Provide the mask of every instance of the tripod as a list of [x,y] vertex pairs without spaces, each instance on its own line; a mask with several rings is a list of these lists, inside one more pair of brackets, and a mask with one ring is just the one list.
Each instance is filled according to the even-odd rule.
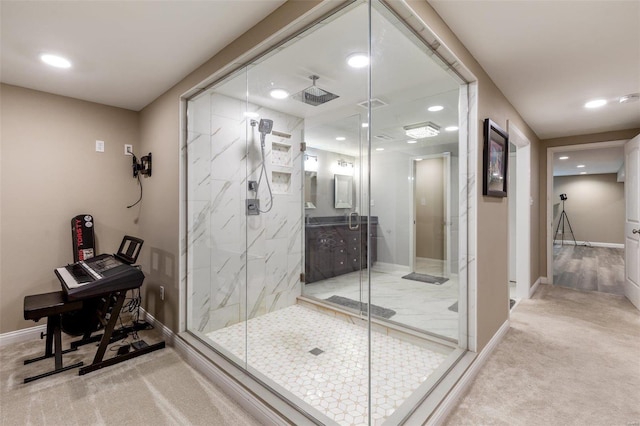
[[560,216],[559,220],[554,236],[554,241],[553,239],[554,245],[557,238],[557,235],[561,225],[562,227],[562,236],[561,245],[564,245],[565,225],[565,220],[572,235],[575,247],[577,244],[567,213],[565,211],[564,207],[565,199],[562,200],[563,205],[563,209]]

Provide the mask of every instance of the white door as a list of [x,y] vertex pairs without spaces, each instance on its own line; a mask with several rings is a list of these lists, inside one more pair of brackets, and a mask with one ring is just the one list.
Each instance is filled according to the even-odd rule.
[[640,134],[625,144],[625,198],[626,202],[625,231],[625,296],[640,310],[640,197]]

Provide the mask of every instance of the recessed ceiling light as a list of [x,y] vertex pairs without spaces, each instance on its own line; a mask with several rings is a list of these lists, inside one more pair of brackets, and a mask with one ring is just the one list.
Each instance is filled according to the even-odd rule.
[[583,168],[586,166],[582,164],[581,165],[577,165],[577,168]]
[[415,161],[421,161],[424,159],[420,158],[416,158]]
[[369,124],[365,122],[361,124],[362,128],[368,128],[369,126]]
[[376,148],[376,151],[384,151],[384,148]]
[[350,67],[355,68],[363,68],[368,66],[369,64],[369,56],[363,53],[355,53],[350,55],[347,58],[347,62]]
[[337,142],[338,141],[345,141],[346,139],[346,137],[340,136],[335,138]]
[[607,101],[603,99],[597,99],[599,100],[594,100],[587,102],[584,106],[587,108],[596,108],[601,107],[607,104]]
[[453,131],[457,131],[458,129],[458,127],[456,126],[449,126],[445,128],[445,131],[451,132]]
[[289,95],[289,94],[286,90],[280,89],[272,89],[270,92],[270,96],[276,99],[286,99]]
[[428,111],[433,112],[435,112],[440,111],[444,109],[444,107],[439,105],[435,105],[428,108]]
[[42,61],[49,65],[59,68],[71,68],[71,62],[64,58],[56,55],[48,54],[44,54],[40,56]]
[[560,159],[558,160],[566,160],[570,158],[567,156],[562,156],[558,158]]
[[407,143],[410,144],[414,144],[418,142],[415,140],[408,140]]
[[588,173],[586,172],[580,172],[581,175],[585,175]]

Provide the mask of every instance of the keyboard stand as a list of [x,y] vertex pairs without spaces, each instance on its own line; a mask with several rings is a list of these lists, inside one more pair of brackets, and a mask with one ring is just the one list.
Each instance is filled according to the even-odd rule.
[[[107,298],[115,297],[116,302],[112,309],[112,313],[106,324],[97,350],[93,362],[89,365],[82,367],[79,371],[79,375],[83,375],[99,369],[119,363],[153,351],[161,349],[165,347],[164,341],[138,349],[133,349],[127,353],[115,356],[111,358],[104,360],[104,356],[107,348],[111,342],[111,338],[116,324],[118,320],[118,316],[123,306],[127,291],[124,290],[111,293]],[[99,315],[103,322],[107,312],[103,312]],[[82,340],[78,341],[76,345],[71,345],[76,347],[80,344],[83,344],[84,337]]]

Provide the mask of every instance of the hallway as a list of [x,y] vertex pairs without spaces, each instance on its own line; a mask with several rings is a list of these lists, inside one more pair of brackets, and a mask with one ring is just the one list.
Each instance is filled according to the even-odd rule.
[[601,293],[587,292],[542,284],[532,299],[522,300],[511,313],[511,328],[486,363],[457,407],[447,420],[446,425],[508,424],[513,425],[633,425],[640,421],[640,372],[637,355],[640,351],[640,314],[625,297]]

